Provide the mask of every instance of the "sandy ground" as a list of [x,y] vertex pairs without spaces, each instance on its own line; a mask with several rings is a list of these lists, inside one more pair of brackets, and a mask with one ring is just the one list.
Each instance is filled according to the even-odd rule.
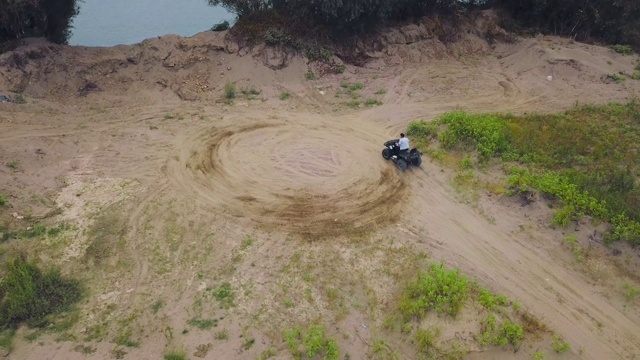
[[[560,111],[578,103],[622,101],[638,93],[640,82],[629,79],[619,84],[606,79],[606,74],[631,71],[637,58],[560,38],[543,37],[490,46],[473,35],[447,47],[434,39],[420,39],[409,44],[390,45],[366,67],[347,66],[344,74],[326,74],[315,80],[305,80],[305,72],[321,70],[296,56],[280,71],[267,67],[263,53],[231,49],[218,34],[207,32],[189,39],[167,36],[132,46],[99,49],[32,44],[0,57],[0,94],[16,88],[25,92],[26,104],[0,104],[0,163],[18,162],[18,169],[0,166],[0,193],[6,194],[11,207],[0,210],[3,221],[17,229],[29,222],[13,218],[12,212],[52,225],[64,220],[74,226],[58,237],[6,243],[9,252],[29,248],[42,263],[56,265],[85,281],[89,290],[76,315],[81,319],[64,333],[44,334],[31,343],[23,338],[31,331],[21,328],[9,359],[159,359],[167,350],[184,349],[189,358],[226,359],[255,359],[266,349],[275,349],[278,360],[291,358],[282,337],[283,329],[320,320],[351,359],[373,359],[372,342],[383,338],[401,359],[417,358],[409,340],[382,327],[385,318],[397,303],[403,284],[430,260],[445,260],[491,289],[521,302],[522,307],[569,341],[573,349],[557,358],[604,359],[635,359],[640,352],[640,315],[638,303],[624,301],[621,274],[637,284],[637,250],[625,249],[625,262],[589,237],[594,228],[584,223],[577,231],[579,243],[593,247],[593,258],[578,265],[562,238],[575,230],[550,228],[551,211],[541,202],[525,207],[516,201],[484,190],[469,198],[451,184],[454,173],[425,158],[422,168],[400,173],[380,156],[383,141],[396,137],[412,119],[429,119],[452,109],[522,113]],[[479,347],[472,339],[480,329],[473,314],[456,321],[435,317],[446,329],[443,341],[455,339],[467,344],[472,359],[529,359],[536,350],[555,358],[549,339],[526,341],[518,351]],[[378,98],[382,106],[351,108],[344,104],[352,100],[340,84],[342,80],[364,83],[359,99]],[[252,100],[241,94],[230,104],[221,101],[224,83],[234,81],[239,89],[252,87],[262,92]],[[233,288],[234,306],[226,307],[214,298],[213,291],[226,282]],[[216,326],[205,330],[189,325],[190,319],[216,319]],[[115,345],[121,335],[141,343],[138,348]],[[289,100],[278,99],[283,91],[290,93]]]

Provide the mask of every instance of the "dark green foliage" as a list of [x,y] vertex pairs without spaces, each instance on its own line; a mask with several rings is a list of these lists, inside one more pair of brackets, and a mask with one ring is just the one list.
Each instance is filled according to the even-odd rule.
[[0,43],[11,40],[20,39],[26,37],[34,37],[43,36],[56,43],[66,43],[71,33],[70,31],[72,19],[78,14],[77,0],[0,0]]
[[51,270],[43,272],[33,263],[27,261],[20,256],[7,261],[2,279],[0,283],[0,328],[7,327],[12,327],[24,321],[31,327],[42,327],[48,325],[50,316],[67,310],[81,298],[81,291],[79,282],[75,280],[63,279],[59,272]]
[[222,22],[214,25],[211,29],[211,30],[216,32],[228,30],[230,27],[230,26],[229,22],[225,20],[225,21]]

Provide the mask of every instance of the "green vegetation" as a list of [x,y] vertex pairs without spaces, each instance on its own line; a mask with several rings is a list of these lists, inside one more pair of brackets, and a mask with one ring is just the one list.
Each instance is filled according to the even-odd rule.
[[498,323],[497,317],[493,314],[489,314],[481,323],[482,326],[481,331],[482,336],[481,343],[483,345],[490,345],[488,344],[503,346],[510,344],[515,346],[519,345],[521,340],[525,337],[521,325],[514,323],[507,319],[505,319],[502,323]]
[[132,347],[136,348],[140,346],[140,342],[132,340],[129,333],[124,333],[120,335],[115,339],[115,343],[118,345],[128,347]]
[[542,360],[546,359],[546,355],[542,352],[536,352],[532,354],[533,359],[536,360]]
[[224,329],[214,334],[214,338],[217,340],[226,340],[229,338],[228,331],[229,330]]
[[15,98],[14,99],[17,105],[18,104],[25,104],[27,102],[25,96],[24,98],[23,94],[16,94]]
[[375,94],[378,95],[382,95],[386,94],[387,90],[386,92],[386,89],[380,89],[376,91]]
[[625,280],[623,283],[623,289],[625,297],[628,301],[633,301],[639,294],[640,296],[640,288],[633,286],[633,285],[629,280]]
[[254,99],[258,96],[257,95],[261,94],[261,91],[252,87],[248,88],[243,88],[241,91],[242,94],[248,99]]
[[413,317],[423,318],[429,310],[434,310],[439,313],[446,313],[455,317],[463,306],[469,295],[468,281],[457,269],[453,270],[444,267],[445,263],[443,262],[439,264],[433,263],[426,272],[422,271],[413,279],[409,283],[403,295],[400,306],[400,310],[405,319],[409,319]]
[[12,160],[6,164],[6,166],[13,170],[15,170],[19,169],[19,162],[16,160]]
[[436,327],[435,328],[423,329],[418,329],[415,334],[414,340],[417,346],[421,353],[426,355],[430,358],[435,358],[439,351],[437,347],[437,340],[441,333],[441,329]]
[[627,79],[622,75],[613,73],[614,74],[608,74],[607,77],[608,78],[616,82],[617,83],[621,83]]
[[629,45],[624,45],[616,44],[611,46],[611,48],[617,53],[625,55],[629,55],[633,54],[633,48]]
[[258,358],[260,360],[265,360],[273,357],[277,355],[277,351],[273,349],[270,348],[263,351]]
[[172,351],[166,352],[163,356],[163,360],[185,360],[186,358],[184,351],[174,350]]
[[6,196],[2,194],[0,194],[0,206],[6,206],[8,203]]
[[635,80],[640,80],[640,71],[635,71],[631,76],[632,79]]
[[572,235],[568,235],[565,239],[569,244],[571,247],[572,251],[578,262],[583,262],[584,260],[584,256],[582,248],[577,244],[577,235],[575,234],[570,234]]
[[220,303],[221,307],[225,308],[234,307],[234,299],[235,297],[232,289],[230,283],[225,282],[216,289],[213,294],[216,299]]
[[71,27],[72,19],[77,15],[79,10],[76,0],[62,0],[53,3],[45,0],[34,0],[30,1],[2,1],[0,8],[0,43],[22,38],[26,36],[35,37],[47,37],[50,41],[58,43],[65,43],[71,34]]
[[249,338],[251,339],[247,339],[242,345],[243,349],[246,350],[250,349],[255,343],[255,339],[253,338]]
[[495,295],[486,289],[482,287],[479,291],[478,298],[479,303],[486,309],[490,311],[496,310],[498,306],[508,306],[509,302],[505,295]]
[[305,73],[305,78],[308,80],[315,80],[316,78],[316,74],[311,71],[307,71],[309,72]]
[[280,93],[279,98],[280,100],[284,101],[290,98],[290,93],[289,93],[285,91],[284,91]]
[[611,230],[606,240],[625,240],[635,244],[640,242],[640,189],[637,184],[637,175],[640,171],[640,159],[635,155],[640,149],[640,104],[636,100],[625,104],[612,104],[600,106],[588,105],[576,107],[562,114],[520,116],[492,114],[470,114],[459,111],[445,114],[430,123],[421,120],[410,123],[407,132],[425,153],[433,153],[438,150],[430,147],[431,142],[437,141],[442,149],[466,154],[476,153],[481,164],[488,165],[490,160],[499,160],[509,169],[507,196],[533,190],[541,191],[548,198],[558,199],[562,204],[553,220],[554,224],[564,226],[574,219],[587,215],[601,221],[609,222]]
[[229,101],[233,100],[236,96],[236,88],[235,84],[229,81],[227,81],[224,88],[224,98],[228,101]]
[[563,339],[556,335],[553,336],[552,346],[554,350],[558,353],[563,353],[569,351],[571,347],[569,343],[563,340]]
[[0,330],[0,348],[2,348],[10,352],[13,348],[13,339],[15,335],[16,331],[15,329],[11,328],[7,328]]
[[210,329],[217,326],[218,324],[218,320],[216,319],[192,319],[188,321],[188,324],[202,330]]
[[300,358],[305,354],[308,358],[312,358],[317,355],[323,355],[323,359],[332,360],[337,360],[339,356],[339,350],[336,340],[326,337],[323,325],[310,325],[304,334],[301,329],[297,327],[285,330],[284,335],[284,339],[288,348],[294,357]]
[[159,310],[163,307],[164,304],[162,300],[158,300],[151,306],[153,313],[153,314],[157,314]]
[[344,65],[340,65],[336,68],[336,72],[339,74],[343,74],[345,72],[346,68]]
[[58,271],[52,270],[43,271],[31,262],[22,257],[16,257],[8,260],[4,266],[3,276],[0,280],[0,329],[14,328],[22,322],[26,322],[30,327],[44,327],[50,324],[53,317],[71,308],[81,298],[81,291],[79,282],[75,280],[64,279]]
[[226,20],[212,26],[211,31],[217,32],[222,31],[228,30],[230,27],[230,26],[229,22]]
[[367,99],[365,103],[366,106],[378,106],[383,104],[380,100],[376,99],[369,98],[371,99]]

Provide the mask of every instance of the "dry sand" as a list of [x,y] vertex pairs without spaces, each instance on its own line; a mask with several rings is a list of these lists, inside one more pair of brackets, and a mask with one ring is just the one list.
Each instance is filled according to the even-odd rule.
[[[189,39],[172,36],[148,40],[138,45],[99,49],[32,43],[0,57],[0,92],[23,90],[27,104],[0,104],[0,162],[18,161],[18,170],[0,166],[0,193],[6,194],[12,207],[0,210],[1,218],[17,228],[26,221],[12,218],[13,211],[50,224],[67,220],[75,229],[38,243],[9,242],[9,251],[30,248],[42,263],[55,265],[86,282],[89,294],[80,305],[78,324],[61,334],[43,335],[30,344],[22,337],[30,331],[21,328],[9,359],[159,359],[166,350],[185,349],[189,358],[226,359],[254,359],[269,347],[277,351],[277,359],[291,358],[281,335],[285,328],[319,319],[352,359],[374,359],[371,343],[384,338],[402,360],[417,358],[408,339],[384,329],[381,323],[396,303],[403,283],[430,259],[446,261],[493,290],[514,300],[573,345],[570,352],[557,357],[588,359],[634,359],[640,352],[640,314],[637,303],[624,301],[618,260],[597,242],[591,241],[594,256],[585,264],[577,264],[562,238],[575,229],[552,229],[548,224],[552,212],[541,202],[525,208],[512,199],[481,191],[472,201],[451,186],[452,173],[426,158],[422,168],[400,173],[380,156],[383,141],[395,137],[412,119],[430,119],[452,109],[522,113],[561,111],[577,103],[623,101],[638,93],[640,82],[629,79],[620,85],[606,79],[606,73],[631,72],[637,58],[619,55],[608,49],[553,37],[541,37],[491,46],[471,32],[449,46],[427,36],[399,44],[389,41],[366,67],[347,66],[344,74],[325,74],[317,80],[305,80],[305,72],[322,70],[299,57],[289,57],[287,66],[278,70],[268,67],[284,58],[271,50],[240,50],[224,39],[225,33],[206,32]],[[472,359],[528,359],[539,350],[554,358],[548,337],[541,341],[529,340],[516,352],[480,347],[472,339],[478,332],[477,317],[469,313],[457,322],[436,317],[445,330],[444,340],[457,339],[469,346]],[[383,106],[352,109],[343,104],[352,100],[340,85],[342,80],[364,83],[360,99],[379,98]],[[252,100],[239,93],[232,105],[221,101],[224,83],[234,81],[239,89],[252,87],[262,92]],[[235,307],[221,308],[211,291],[227,281],[235,292]],[[637,282],[637,251],[626,249],[626,277]],[[192,319],[219,319],[216,327],[203,331],[187,324]],[[123,334],[140,343],[139,348],[117,346],[114,339]],[[594,229],[585,223],[576,234],[585,247]],[[247,339],[256,339],[253,347],[242,348]],[[278,99],[284,90],[292,95],[285,101]],[[229,339],[215,338],[224,329]]]

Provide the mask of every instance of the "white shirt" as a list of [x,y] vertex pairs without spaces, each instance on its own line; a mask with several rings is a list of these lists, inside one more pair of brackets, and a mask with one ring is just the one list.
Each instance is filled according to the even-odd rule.
[[408,150],[409,148],[409,139],[405,137],[404,137],[399,140],[399,146],[400,150]]

